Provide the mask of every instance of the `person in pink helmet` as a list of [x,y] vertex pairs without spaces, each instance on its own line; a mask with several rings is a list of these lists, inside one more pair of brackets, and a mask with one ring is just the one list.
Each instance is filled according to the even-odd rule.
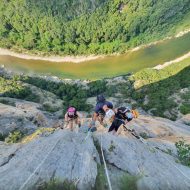
[[65,125],[66,123],[65,127],[66,126],[65,128],[69,128],[72,132],[73,131],[74,125],[74,124],[78,125],[79,128],[81,126],[80,119],[80,115],[76,108],[73,106],[72,106],[68,108],[66,113],[65,116]]

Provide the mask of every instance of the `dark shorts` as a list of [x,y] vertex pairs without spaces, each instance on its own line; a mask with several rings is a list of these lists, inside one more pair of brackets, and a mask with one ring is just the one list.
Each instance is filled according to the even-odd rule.
[[112,125],[110,127],[108,132],[110,132],[114,130],[117,131],[122,124],[123,124],[125,123],[121,120],[115,119],[112,123]]

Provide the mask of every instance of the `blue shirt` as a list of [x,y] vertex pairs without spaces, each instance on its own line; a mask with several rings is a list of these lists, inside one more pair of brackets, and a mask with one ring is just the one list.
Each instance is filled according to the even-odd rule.
[[101,112],[104,113],[103,106],[106,105],[109,107],[107,108],[113,109],[113,104],[110,102],[106,101],[104,102],[100,102],[96,104],[95,111],[97,113]]

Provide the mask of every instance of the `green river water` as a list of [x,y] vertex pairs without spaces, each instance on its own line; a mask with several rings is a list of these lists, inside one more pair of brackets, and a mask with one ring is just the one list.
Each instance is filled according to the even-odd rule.
[[153,67],[157,65],[168,61],[173,60],[189,52],[190,50],[190,32],[182,37],[166,40],[165,41],[133,52],[129,52],[125,54],[114,56],[107,56],[103,58],[99,58],[95,60],[78,63],[61,63],[44,61],[36,60],[27,60],[14,57],[10,56],[0,56],[0,65],[4,65],[8,69],[15,71],[23,72],[27,74],[38,73],[36,74],[50,75],[57,76],[61,78],[82,79],[100,79],[100,78],[116,76],[124,74],[131,72],[136,72],[144,68]]

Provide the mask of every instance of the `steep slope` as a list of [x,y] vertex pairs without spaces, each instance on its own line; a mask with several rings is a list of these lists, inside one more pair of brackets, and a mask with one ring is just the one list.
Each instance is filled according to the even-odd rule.
[[[98,184],[98,178],[102,175],[100,169],[103,166],[99,149],[102,134],[104,152],[114,190],[120,189],[120,180],[127,174],[131,176],[140,176],[137,181],[138,190],[151,189],[172,190],[174,189],[179,190],[189,189],[189,181],[190,169],[182,165],[178,159],[178,153],[174,143],[184,139],[190,145],[190,132],[188,116],[182,120],[174,122],[167,119],[159,118],[141,114],[139,118],[134,120],[128,124],[128,127],[135,129],[136,133],[145,138],[144,143],[141,142],[128,132],[122,129],[119,136],[113,136],[107,133],[105,128],[97,125],[100,132],[94,133],[92,139],[89,135],[85,141],[86,134],[80,133],[72,133],[65,130],[59,130],[53,133],[54,129],[49,132],[37,131],[43,127],[57,127],[61,125],[63,115],[60,98],[64,98],[64,104],[72,102],[73,97],[77,95],[76,103],[83,110],[84,104],[78,102],[86,98],[86,94],[91,95],[102,92],[109,91],[110,95],[116,94],[115,98],[109,99],[117,106],[126,106],[129,101],[121,96],[121,92],[130,92],[131,81],[129,81],[129,76],[124,76],[88,84],[84,82],[82,84],[85,91],[80,91],[81,87],[81,82],[74,81],[77,86],[70,86],[60,81],[53,82],[37,78],[25,78],[24,82],[32,85],[34,94],[40,94],[41,100],[38,104],[17,99],[4,97],[0,98],[6,104],[0,104],[0,133],[7,136],[9,132],[16,130],[22,131],[26,135],[33,133],[35,130],[35,133],[25,139],[20,143],[11,145],[3,142],[0,143],[0,190],[8,190],[17,187],[19,188],[25,184],[25,188],[39,185],[44,182],[56,178],[63,180],[67,179],[77,184],[78,189],[90,189]],[[22,86],[22,79],[18,80],[5,79],[1,88],[3,97],[5,91],[12,95],[20,95],[21,99],[25,93],[18,93]],[[53,104],[57,103],[60,110],[58,113],[48,113],[40,109],[46,99]],[[88,121],[84,119],[82,125],[84,128],[88,126]],[[94,104],[95,97],[88,100],[90,104]],[[45,92],[39,89],[49,90],[49,93]],[[185,84],[189,85],[187,77]],[[7,77],[13,76],[10,73]],[[128,95],[126,98],[132,97]],[[175,66],[175,73],[177,71]]]
[[[114,190],[119,190],[121,187],[121,179],[127,175],[134,176],[138,176],[137,181],[138,190],[150,189],[169,190],[185,190],[190,188],[190,168],[182,165],[178,160],[177,152],[174,143],[183,138],[189,143],[190,130],[189,126],[176,122],[165,119],[141,115],[140,117],[129,124],[128,128],[134,128],[138,134],[146,133],[146,139],[142,142],[137,139],[127,131],[121,128],[119,137],[108,134],[104,128],[97,123],[98,131],[89,136],[81,132],[71,132],[65,129],[63,130],[58,129],[53,133],[46,133],[38,136],[30,142],[21,143],[10,145],[0,142],[0,190],[12,190],[13,188],[22,189],[36,189],[52,179],[67,180],[75,184],[78,189],[93,189],[98,179],[99,168],[103,165],[100,148],[101,144],[105,157],[108,168],[112,186]],[[85,119],[82,124],[82,128],[86,127],[89,119]],[[107,185],[105,181],[104,188],[107,189]],[[98,190],[101,190],[100,185]]]
[[[98,162],[98,157],[97,152],[93,143],[92,139],[88,139],[87,143],[82,143],[85,135],[66,132],[61,130],[48,137],[43,137],[26,145],[22,145],[22,147],[18,148],[16,152],[12,147],[12,151],[8,151],[14,156],[7,162],[2,162],[0,169],[1,180],[1,190],[23,189],[36,189],[36,185],[38,185],[44,181],[48,181],[54,178],[63,180],[67,179],[70,181],[78,181],[77,185],[79,189],[90,189],[94,186],[96,178],[97,172],[97,164],[95,158]],[[6,145],[1,145],[1,159],[6,160],[7,155]],[[36,170],[37,166],[40,169]],[[20,180],[17,179],[18,175]],[[10,179],[12,182],[10,185]]]
[[183,116],[181,115],[190,113],[189,104],[190,106],[190,76],[189,78],[190,72],[190,60],[189,58],[179,63],[175,63],[161,70],[154,69],[145,69],[139,72],[132,76],[132,80],[134,80],[134,86],[136,90],[132,94],[131,92],[131,97],[137,101],[139,106],[140,106],[145,110],[154,115],[169,118],[173,120],[178,119]]
[[8,105],[2,104],[0,102],[0,135],[5,136],[5,137],[9,135],[9,133],[14,132],[12,131],[18,130],[22,132],[22,133],[29,134],[33,133],[37,128],[42,127],[50,127],[54,126],[56,117],[51,115],[50,113],[44,112],[40,109],[42,108],[40,104],[33,103],[9,98],[9,99],[6,100],[10,102],[8,103],[12,103],[12,105]]

